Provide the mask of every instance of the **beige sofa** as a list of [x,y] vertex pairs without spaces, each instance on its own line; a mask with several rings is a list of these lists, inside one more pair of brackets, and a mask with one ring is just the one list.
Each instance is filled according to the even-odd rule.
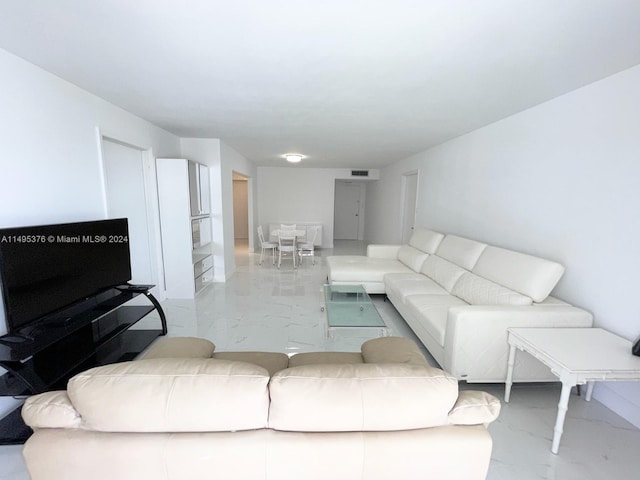
[[[564,267],[555,262],[453,235],[446,235],[426,229],[416,229],[407,246],[369,245],[366,256],[328,256],[329,282],[333,284],[363,284],[369,293],[385,293],[401,315],[443,369],[468,382],[505,382],[508,356],[507,329],[511,327],[591,327],[593,321],[592,314],[549,295],[563,275]],[[517,356],[514,381],[542,381],[555,379],[543,365],[526,354]]]
[[445,478],[449,480],[485,479],[493,443],[485,425],[496,419],[501,405],[497,399],[483,392],[459,391],[457,380],[443,371],[429,367],[414,343],[406,339],[387,337],[366,342],[359,353],[305,353],[288,358],[285,354],[257,352],[235,352],[215,354],[212,343],[199,339],[168,339],[151,348],[142,360],[94,368],[70,379],[67,391],[51,392],[28,398],[23,409],[23,418],[35,431],[22,451],[32,480],[129,480],[188,479],[363,480]]

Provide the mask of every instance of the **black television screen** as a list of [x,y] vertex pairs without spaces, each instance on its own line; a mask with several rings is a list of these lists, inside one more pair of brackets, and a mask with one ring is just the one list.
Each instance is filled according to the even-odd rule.
[[34,321],[74,303],[114,286],[125,284],[131,279],[130,257],[127,219],[110,219],[85,222],[0,229],[0,281],[2,285],[3,300],[9,333],[18,333],[19,329]]

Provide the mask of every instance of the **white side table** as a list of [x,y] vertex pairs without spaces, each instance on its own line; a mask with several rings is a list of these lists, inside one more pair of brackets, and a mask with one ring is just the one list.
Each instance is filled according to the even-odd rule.
[[631,355],[632,342],[600,328],[509,328],[508,339],[510,348],[505,386],[505,402],[509,402],[513,376],[516,349],[526,351],[549,367],[562,383],[562,388],[557,415],[551,452],[557,455],[572,386],[587,384],[586,401],[590,401],[595,381],[640,381],[640,357]]

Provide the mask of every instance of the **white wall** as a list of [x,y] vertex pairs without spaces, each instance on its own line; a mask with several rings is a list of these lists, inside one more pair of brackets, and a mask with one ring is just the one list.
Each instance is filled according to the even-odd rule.
[[[594,313],[597,325],[630,339],[640,335],[640,303],[636,301],[638,289],[640,222],[640,76],[640,65],[419,154],[383,170],[380,181],[368,190],[367,241],[397,243],[400,238],[400,189],[402,172],[419,169],[417,224],[556,260],[568,269],[553,294]],[[640,427],[640,383],[609,383],[596,385],[595,397]]]
[[[99,133],[143,149],[150,149],[156,156],[176,156],[179,152],[179,139],[165,131],[0,49],[0,149],[0,226],[16,226],[106,218],[106,202],[101,159]],[[0,399],[0,416],[10,407],[6,399]],[[0,334],[5,332],[4,318],[0,318]]]
[[102,175],[97,131],[126,143],[153,149],[155,154],[176,154],[179,150],[178,138],[38,68],[0,49],[0,136],[2,173],[0,177],[0,225],[15,225],[62,221],[83,220],[105,216]]
[[[364,240],[368,243],[393,244],[400,244],[402,237],[402,175],[418,169],[419,161],[415,159],[409,159],[380,170],[380,181],[367,183],[367,190],[364,229]],[[420,204],[420,192],[418,192],[418,204]],[[420,171],[418,182],[420,186]]]
[[[321,223],[323,227],[322,248],[333,248],[334,224],[335,181],[348,179],[353,181],[350,170],[333,168],[266,167],[258,167],[259,186],[258,191],[258,221],[268,233],[268,223]],[[379,170],[370,170],[371,177],[377,179],[379,174]]]

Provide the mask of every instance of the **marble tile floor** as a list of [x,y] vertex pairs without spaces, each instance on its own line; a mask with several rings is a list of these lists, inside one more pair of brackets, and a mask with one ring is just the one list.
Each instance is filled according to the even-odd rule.
[[[171,336],[199,336],[213,340],[217,350],[252,350],[283,351],[289,353],[308,351],[357,351],[364,341],[377,335],[377,330],[347,329],[328,337],[324,314],[320,309],[322,298],[321,289],[327,274],[325,259],[329,254],[363,254],[365,245],[356,241],[336,241],[335,248],[316,251],[316,264],[312,265],[308,258],[294,271],[290,261],[283,264],[280,270],[273,266],[269,257],[259,266],[257,254],[248,253],[246,243],[239,242],[236,247],[236,272],[228,282],[213,284],[198,295],[195,301],[169,300],[163,302]],[[492,480],[601,480],[615,478],[637,478],[640,465],[640,431],[595,400],[588,402],[574,394],[571,398],[559,455],[550,452],[560,386],[553,384],[514,384],[510,404],[504,404],[499,418],[488,427],[494,440],[492,459],[487,479]],[[20,454],[21,446],[0,447],[0,480],[25,480],[29,478]],[[373,301],[390,329],[390,334],[416,338],[392,305],[381,296],[374,296]],[[469,385],[462,383],[459,388],[486,390],[502,400],[504,385]],[[153,317],[144,322],[158,322]],[[425,349],[432,364],[436,364]]]

